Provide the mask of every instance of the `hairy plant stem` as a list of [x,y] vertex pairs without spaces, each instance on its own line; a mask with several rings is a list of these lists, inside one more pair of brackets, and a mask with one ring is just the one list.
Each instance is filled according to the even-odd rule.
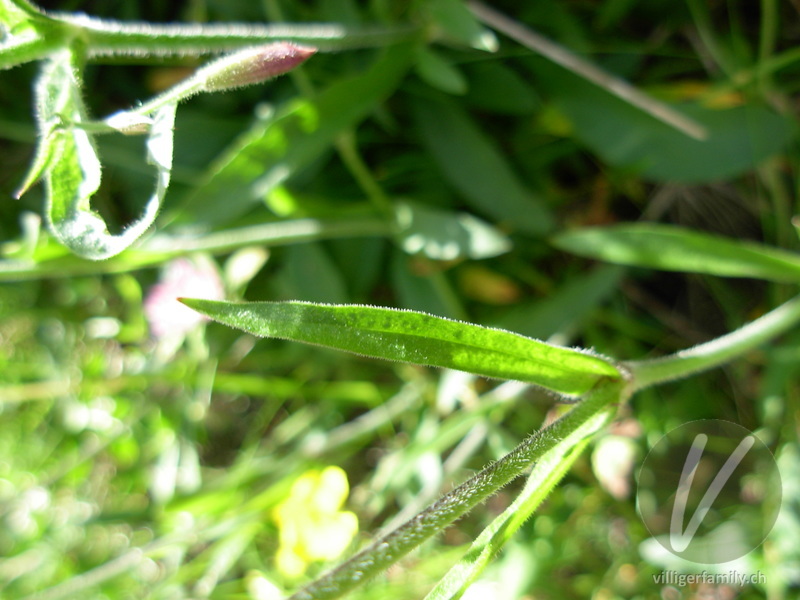
[[599,413],[612,410],[612,405],[627,398],[627,382],[603,380],[564,416],[533,434],[509,453],[445,495],[425,510],[344,563],[293,595],[289,600],[325,600],[339,597],[368,579],[377,575],[430,537],[439,532],[514,479]]
[[161,234],[154,235],[137,248],[129,249],[121,256],[102,261],[86,261],[70,254],[34,263],[30,260],[12,259],[0,260],[0,281],[10,281],[127,272],[142,268],[157,266],[170,258],[197,252],[207,252],[213,254],[223,254],[245,246],[256,245],[274,246],[328,239],[368,236],[389,236],[393,229],[384,219],[375,217],[362,217],[343,220],[324,221],[312,218],[268,223],[209,233],[195,237],[180,237]]
[[389,45],[403,40],[414,34],[415,29],[411,27],[366,27],[354,28],[339,24],[320,23],[310,24],[289,24],[285,23],[267,24],[155,24],[144,22],[129,22],[101,19],[80,14],[62,13],[51,13],[50,16],[73,27],[86,42],[90,58],[110,56],[199,56],[227,52],[271,41],[294,41],[311,45],[328,50]]
[[653,385],[680,378],[721,365],[753,349],[774,337],[789,330],[800,322],[800,295],[761,317],[730,333],[703,344],[662,358],[624,363],[632,375],[632,391],[636,391]]

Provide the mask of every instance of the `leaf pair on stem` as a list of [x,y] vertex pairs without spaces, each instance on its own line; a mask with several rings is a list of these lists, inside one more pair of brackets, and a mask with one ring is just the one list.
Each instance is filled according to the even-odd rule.
[[[106,259],[122,252],[134,242],[153,224],[170,183],[173,157],[174,124],[177,103],[198,93],[223,91],[262,82],[291,70],[313,55],[317,49],[286,42],[279,42],[246,48],[218,59],[201,68],[191,77],[136,109],[116,113],[101,121],[90,121],[82,96],[83,47],[76,41],[50,53],[45,57],[35,91],[39,143],[30,172],[16,194],[18,198],[40,179],[45,181],[47,197],[47,217],[52,231],[57,239],[76,254],[94,260]],[[147,162],[154,167],[156,175],[155,190],[145,205],[141,217],[116,235],[111,234],[103,218],[91,208],[91,199],[100,187],[102,167],[93,135],[112,132],[131,134],[147,133]],[[62,24],[65,30],[75,29],[75,25]],[[80,39],[78,32],[72,31],[75,40]],[[14,16],[8,11],[6,18]]]

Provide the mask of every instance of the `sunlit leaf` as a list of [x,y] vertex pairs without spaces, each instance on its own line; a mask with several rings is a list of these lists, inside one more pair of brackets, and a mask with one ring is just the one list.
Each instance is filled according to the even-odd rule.
[[477,49],[488,51],[496,51],[499,45],[495,34],[480,23],[461,0],[430,0],[427,7],[433,20],[446,37]]
[[756,278],[785,282],[800,282],[800,254],[745,241],[735,240],[672,226],[649,223],[640,223],[598,228],[587,228],[559,233],[550,240],[555,246],[575,254],[619,264],[674,271],[703,273],[718,276]]
[[396,217],[399,230],[397,237],[402,249],[410,254],[420,253],[434,260],[452,260],[460,258],[482,259],[499,255],[511,250],[511,242],[507,237],[487,223],[466,213],[453,213],[439,210],[413,203],[401,202],[396,206]]
[[[56,238],[76,254],[94,260],[109,258],[125,250],[149,228],[155,218],[170,181],[173,147],[173,130],[176,106],[171,104],[163,107],[154,114],[153,123],[147,142],[148,162],[156,167],[156,190],[145,206],[142,217],[117,235],[110,234],[103,218],[90,207],[91,198],[101,184],[101,165],[92,136],[79,125],[86,120],[86,111],[81,98],[81,90],[73,55],[66,50],[59,53],[46,63],[37,87],[38,116],[41,135],[40,147],[34,165],[33,178],[43,172],[47,189],[47,214],[50,226]],[[25,185],[30,184],[30,175]]]
[[515,71],[501,62],[493,61],[486,61],[465,65],[465,72],[467,77],[469,89],[465,98],[467,102],[481,110],[510,115],[521,116],[533,114],[541,102],[533,86]]
[[461,370],[489,377],[519,380],[536,384],[560,393],[578,395],[585,393],[603,379],[621,379],[621,373],[607,360],[591,354],[552,345],[507,331],[442,318],[418,312],[376,307],[352,305],[326,305],[298,302],[267,302],[237,303],[190,299],[183,299],[185,304],[217,321],[260,336],[281,338],[329,347],[371,357]]

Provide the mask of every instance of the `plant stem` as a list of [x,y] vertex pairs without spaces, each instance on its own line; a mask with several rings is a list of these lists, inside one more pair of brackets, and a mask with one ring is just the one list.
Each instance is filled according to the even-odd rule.
[[597,414],[536,463],[523,489],[502,514],[494,519],[473,542],[468,552],[448,572],[427,596],[424,600],[440,600],[460,598],[466,589],[480,574],[492,559],[541,504],[546,497],[565,475],[590,442],[592,435],[604,427],[611,418],[610,410]]
[[787,331],[800,322],[800,295],[770,312],[740,328],[716,339],[662,358],[624,363],[632,375],[632,392],[654,385],[679,378],[724,364],[778,335]]
[[565,439],[601,412],[609,410],[611,405],[624,399],[627,393],[626,382],[602,381],[584,399],[555,422],[533,434],[500,460],[485,468],[475,476],[446,494],[425,510],[344,563],[292,596],[289,600],[326,600],[338,597],[378,574],[430,537],[439,532],[521,474],[533,463],[558,446]]
[[723,73],[729,78],[733,77],[736,71],[735,65],[729,53],[723,46],[719,44],[716,36],[713,30],[713,24],[707,3],[696,0],[687,0],[687,4],[693,19],[699,38],[710,56]]
[[389,236],[393,228],[383,219],[368,216],[343,220],[324,221],[316,219],[302,219],[261,224],[205,234],[199,237],[173,237],[165,235],[155,235],[137,248],[130,249],[120,256],[103,261],[87,261],[72,255],[61,256],[37,263],[25,260],[0,260],[0,281],[10,281],[127,272],[142,268],[157,266],[170,258],[197,252],[207,252],[213,254],[223,254],[245,246],[254,245],[276,246],[325,239],[366,236]]
[[572,52],[477,0],[470,0],[466,3],[475,16],[489,26],[503,33],[524,46],[538,53],[558,65],[573,72],[666,124],[697,140],[705,140],[708,134],[705,128],[694,120],[674,110],[667,105],[641,92],[626,81],[608,73],[581,58]]
[[358,150],[353,130],[346,130],[335,140],[335,146],[340,157],[348,170],[374,207],[384,215],[389,223],[394,221],[394,211],[391,201],[373,176]]
[[49,15],[74,28],[85,41],[89,58],[112,56],[198,56],[226,52],[271,41],[296,41],[329,50],[359,47],[384,46],[398,42],[414,34],[415,27],[371,27],[353,28],[338,24],[319,23],[315,24],[288,24],[284,23],[268,24],[153,24],[145,22],[126,22],[102,19],[79,14],[63,13],[53,13]]

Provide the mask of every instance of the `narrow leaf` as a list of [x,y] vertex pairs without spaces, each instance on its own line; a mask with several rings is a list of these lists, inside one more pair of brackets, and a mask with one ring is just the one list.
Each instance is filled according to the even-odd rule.
[[607,360],[584,352],[552,345],[507,331],[442,318],[418,312],[358,305],[329,305],[298,302],[267,302],[237,303],[190,299],[183,299],[186,305],[220,322],[263,337],[274,337],[329,347],[371,357],[459,370],[489,377],[525,381],[568,395],[582,395],[604,379],[622,379],[620,371]]
[[600,228],[588,228],[560,233],[551,238],[552,243],[559,248],[583,256],[625,265],[645,267],[673,271],[692,272],[729,277],[758,278],[782,282],[800,282],[800,254],[745,241],[735,240],[672,226],[648,223],[642,223]]
[[518,116],[530,116],[542,105],[534,87],[513,69],[498,61],[482,61],[468,64],[464,68],[468,83],[468,92],[465,98],[466,102],[482,111]]
[[507,225],[531,234],[542,234],[552,227],[553,219],[542,203],[522,182],[505,160],[503,156],[469,117],[456,103],[442,97],[416,101],[413,106],[421,136],[446,179],[476,209]]
[[15,191],[14,196],[17,200],[42,178],[47,170],[53,162],[58,150],[56,140],[59,138],[56,135],[57,123],[51,120],[49,123],[40,123],[40,135],[33,160],[24,180],[16,192]]
[[448,94],[461,95],[465,94],[468,88],[467,81],[459,69],[437,53],[427,49],[423,49],[418,52],[416,70],[421,79],[433,87]]
[[614,383],[607,381],[600,384],[572,409],[550,425],[534,433],[501,459],[489,465],[472,478],[450,491],[437,501],[408,521],[292,596],[289,600],[320,600],[337,598],[384,570],[410,551],[460,517],[522,473],[526,468],[543,457],[566,438],[590,421],[594,422],[599,412],[607,412],[610,404],[622,401],[627,397],[622,382]]
[[491,522],[475,540],[468,551],[460,561],[452,567],[424,600],[453,600],[460,598],[505,544],[539,506],[552,490],[566,474],[591,440],[593,435],[608,423],[612,411],[606,410],[597,413],[560,441],[537,461],[523,489],[508,508]]
[[461,0],[433,0],[428,3],[428,9],[435,24],[445,36],[453,40],[470,46],[477,49],[493,52],[498,49],[499,43],[494,33],[482,26]]

